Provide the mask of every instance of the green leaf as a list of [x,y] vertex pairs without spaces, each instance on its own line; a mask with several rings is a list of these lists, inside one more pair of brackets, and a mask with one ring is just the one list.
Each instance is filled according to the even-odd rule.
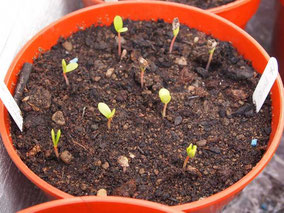
[[107,104],[101,102],[98,104],[98,108],[102,115],[103,114],[107,119],[111,118],[111,115],[115,113],[115,108],[112,112],[110,109]]
[[118,32],[120,32],[120,31],[123,27],[123,22],[121,17],[119,16],[115,16],[114,20],[113,24],[114,23],[115,30]]
[[62,61],[62,65],[63,73],[66,73],[67,69],[65,68],[67,67],[66,62],[63,58]]
[[109,117],[110,118],[114,117],[115,111],[117,110],[113,109]]
[[192,144],[192,143],[187,147],[186,152],[187,150],[187,154],[190,158],[194,158],[195,155],[197,150],[197,146]]
[[128,28],[126,27],[121,28],[118,32],[120,32],[120,33],[128,31]]
[[65,73],[71,72],[71,71],[75,70],[78,66],[78,64],[76,63],[69,63],[66,68],[66,72]]
[[60,129],[57,131],[56,138],[56,146],[58,144],[61,134],[61,130]]
[[51,135],[54,146],[55,146],[56,141],[55,138],[55,133],[53,128],[51,131]]
[[162,102],[165,104],[169,103],[171,99],[171,97],[170,93],[167,89],[163,88],[161,90],[160,88],[159,95],[159,96]]

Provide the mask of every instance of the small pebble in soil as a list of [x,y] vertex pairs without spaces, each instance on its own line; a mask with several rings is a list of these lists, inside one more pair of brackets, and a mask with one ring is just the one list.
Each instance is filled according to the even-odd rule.
[[73,158],[72,154],[68,151],[66,150],[64,151],[60,154],[60,158],[64,163],[69,164],[70,164]]
[[133,158],[131,159],[135,158],[135,155],[134,154],[130,152],[129,154],[130,158]]
[[177,125],[181,124],[182,120],[182,117],[180,116],[176,116],[178,117],[175,117],[174,123],[177,127]]
[[66,42],[62,43],[62,45],[68,52],[72,51],[73,47],[72,43],[68,41],[64,41]]
[[33,157],[38,153],[42,150],[41,149],[39,145],[38,144],[36,145],[28,152],[26,154],[27,157]]
[[65,125],[65,119],[62,111],[59,111],[55,112],[52,116],[52,120],[57,124],[63,126],[61,125]]
[[97,196],[99,197],[103,197],[107,196],[107,191],[104,189],[99,189],[97,192]]
[[102,168],[105,169],[105,170],[109,168],[109,163],[108,162],[104,162],[106,163],[102,164]]
[[114,72],[114,68],[109,68],[106,72],[106,77],[110,78]]
[[121,167],[122,167],[124,172],[125,172],[127,167],[129,167],[129,165],[127,157],[123,156],[119,156],[117,161]]
[[103,163],[99,160],[96,160],[94,163],[95,166],[101,166],[102,164]]
[[95,76],[93,80],[96,82],[97,82],[102,78],[100,76],[96,76],[96,78]]
[[144,168],[140,168],[139,171],[140,176],[141,175],[145,173],[145,169]]
[[176,58],[175,61],[175,63],[182,66],[186,66],[187,64],[187,60],[183,57],[179,57],[181,58]]
[[193,39],[194,43],[197,43],[199,41],[199,37],[194,37],[194,41]]
[[204,139],[204,140],[197,141],[196,144],[198,147],[201,147],[206,145],[207,141],[207,140]]
[[125,58],[126,58],[127,52],[126,48],[125,50],[124,48],[121,54],[121,60]]

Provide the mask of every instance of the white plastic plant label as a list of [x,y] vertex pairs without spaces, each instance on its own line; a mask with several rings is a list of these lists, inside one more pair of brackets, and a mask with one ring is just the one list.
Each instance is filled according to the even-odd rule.
[[268,62],[262,75],[259,81],[253,94],[253,103],[255,104],[257,113],[259,112],[269,92],[275,81],[278,74],[278,65],[277,60],[273,57],[271,57]]
[[22,131],[23,127],[23,118],[21,112],[21,111],[13,97],[8,89],[4,83],[5,82],[0,81],[0,98],[10,114],[20,130]]

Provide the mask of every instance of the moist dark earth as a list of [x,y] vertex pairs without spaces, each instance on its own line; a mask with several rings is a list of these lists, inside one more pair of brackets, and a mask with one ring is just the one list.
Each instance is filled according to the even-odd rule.
[[[123,34],[122,48],[124,52],[120,60],[117,52],[116,33],[113,27],[93,26],[85,30],[80,30],[67,39],[61,38],[51,50],[41,54],[35,61],[20,104],[24,118],[24,133],[20,132],[12,122],[12,134],[13,142],[21,158],[33,172],[52,185],[72,195],[96,195],[99,189],[105,189],[108,195],[118,195],[149,200],[171,205],[181,204],[205,198],[230,186],[249,172],[261,158],[266,148],[270,133],[271,114],[269,97],[259,113],[255,113],[251,99],[259,77],[248,61],[244,60],[230,43],[218,41],[208,73],[205,69],[209,56],[207,43],[212,37],[182,25],[174,45],[173,52],[169,55],[169,48],[172,37],[172,25],[161,20],[146,22],[123,20],[129,30]],[[61,62],[63,58],[68,62],[76,56],[79,60],[77,69],[67,74],[71,86],[66,86],[62,71]],[[98,102],[105,102],[111,109],[116,108],[116,113],[111,124],[111,130],[107,130],[107,119],[97,110]],[[164,87],[171,92],[172,99],[168,105],[166,119],[161,116],[163,106],[157,92]],[[53,146],[50,133],[52,128],[56,131],[61,128],[62,134],[58,147],[61,159],[57,159],[53,151]],[[143,90],[140,85],[140,70],[138,62],[139,55],[147,60],[149,65],[145,73]],[[198,145],[196,156],[188,161],[187,167],[183,169],[183,163],[187,155],[186,150],[190,143]],[[129,166],[124,169],[117,160],[122,157],[127,158]],[[251,146],[251,139],[257,139],[259,144],[255,147]]]
[[197,7],[204,9],[208,9],[220,6],[236,1],[237,0],[162,0],[164,1],[175,2],[189,5]]

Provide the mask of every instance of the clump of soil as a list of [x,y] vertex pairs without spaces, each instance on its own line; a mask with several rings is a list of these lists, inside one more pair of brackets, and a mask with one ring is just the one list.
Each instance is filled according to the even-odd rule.
[[237,0],[162,0],[164,1],[175,2],[189,5],[197,7],[204,9],[208,9],[220,6],[236,1]]
[[[12,135],[14,144],[21,158],[33,172],[52,185],[72,195],[96,195],[100,189],[106,190],[108,195],[119,195],[149,200],[172,205],[194,201],[207,197],[232,185],[249,172],[261,158],[265,150],[269,138],[271,118],[270,101],[266,101],[261,111],[256,115],[251,99],[253,91],[259,79],[249,62],[243,59],[229,42],[219,41],[208,72],[204,69],[209,56],[207,42],[212,37],[182,25],[171,55],[168,51],[172,36],[171,24],[161,21],[155,22],[146,22],[125,20],[125,24],[130,30],[123,34],[122,48],[125,54],[121,61],[117,55],[116,33],[112,27],[93,26],[83,31],[79,31],[66,39],[61,38],[55,46],[34,60],[33,68],[20,105],[24,118],[24,130],[22,134],[12,122]],[[71,85],[66,86],[61,67],[61,59],[69,61],[75,57],[79,59],[79,68],[67,74]],[[111,130],[107,130],[107,120],[99,113],[97,106],[99,102],[104,102],[117,111],[111,124]],[[158,92],[163,86],[171,92],[172,99],[168,105],[166,118],[162,118],[163,105],[159,99]],[[58,147],[60,155],[59,161],[54,154],[50,132],[52,128],[56,130],[61,129],[62,134]],[[195,158],[190,160],[186,169],[181,169],[186,156],[186,149],[190,143],[196,144],[198,148]],[[138,61],[140,55],[150,63],[145,73],[144,88],[140,88],[140,71]],[[258,139],[258,146],[252,147],[250,141],[254,138]]]

